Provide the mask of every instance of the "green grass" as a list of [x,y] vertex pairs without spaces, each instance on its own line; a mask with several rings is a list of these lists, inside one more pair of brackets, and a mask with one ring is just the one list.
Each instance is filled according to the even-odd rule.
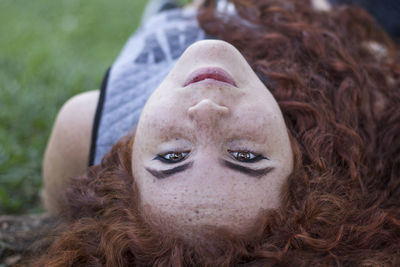
[[83,91],[99,88],[103,74],[118,54],[125,41],[136,28],[140,20],[145,0],[124,1],[90,0],[83,1],[73,0],[40,0],[36,1],[20,0],[0,0],[0,213],[17,213],[40,212],[39,191],[42,183],[41,170],[41,162],[48,137],[57,112],[63,103],[72,96]]

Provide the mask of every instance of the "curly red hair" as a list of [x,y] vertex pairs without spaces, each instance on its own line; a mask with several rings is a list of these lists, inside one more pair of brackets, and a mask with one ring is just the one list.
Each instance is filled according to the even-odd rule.
[[295,167],[282,192],[282,205],[280,209],[266,212],[253,230],[255,238],[250,239],[223,231],[212,237],[212,246],[189,244],[175,236],[168,236],[158,231],[150,219],[141,215],[136,187],[131,172],[131,149],[134,144],[132,135],[121,139],[105,157],[100,165],[90,168],[86,176],[73,179],[65,200],[63,215],[66,221],[63,231],[37,265],[54,266],[151,266],[230,266],[234,265],[253,266],[400,266],[400,76],[399,51],[389,38],[367,13],[359,9],[342,7],[326,12],[314,11],[307,0],[232,0],[237,12],[226,14],[217,11],[215,0],[207,1],[199,12],[199,23],[207,33],[231,43],[238,48],[273,94],[282,110],[292,141],[295,159]]

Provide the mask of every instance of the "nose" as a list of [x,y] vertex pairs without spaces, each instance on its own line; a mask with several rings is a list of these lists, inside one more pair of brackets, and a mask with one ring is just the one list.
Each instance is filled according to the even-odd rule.
[[223,117],[227,116],[229,114],[229,110],[226,106],[222,106],[217,104],[209,99],[205,99],[188,109],[188,114],[191,120],[195,122],[198,126],[207,128],[216,126],[217,122]]

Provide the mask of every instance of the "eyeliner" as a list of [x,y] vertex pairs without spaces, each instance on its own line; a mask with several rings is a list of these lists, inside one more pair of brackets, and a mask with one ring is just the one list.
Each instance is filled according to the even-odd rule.
[[193,162],[189,162],[189,163],[175,167],[174,168],[160,171],[151,169],[149,168],[145,168],[147,171],[155,177],[159,179],[163,179],[173,175],[180,172],[184,171],[189,168],[193,166]]

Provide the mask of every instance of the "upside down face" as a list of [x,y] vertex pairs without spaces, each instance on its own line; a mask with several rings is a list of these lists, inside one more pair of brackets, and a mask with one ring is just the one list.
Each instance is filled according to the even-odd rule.
[[137,127],[132,154],[132,163],[133,175],[140,192],[140,205],[144,213],[156,214],[167,229],[188,236],[204,226],[222,227],[236,233],[244,233],[254,223],[261,212],[279,207],[282,185],[293,170],[293,155],[285,123],[278,105],[271,93],[259,79],[240,53],[231,45],[222,41],[209,40],[197,42],[188,48],[166,78],[152,95],[145,106]]

